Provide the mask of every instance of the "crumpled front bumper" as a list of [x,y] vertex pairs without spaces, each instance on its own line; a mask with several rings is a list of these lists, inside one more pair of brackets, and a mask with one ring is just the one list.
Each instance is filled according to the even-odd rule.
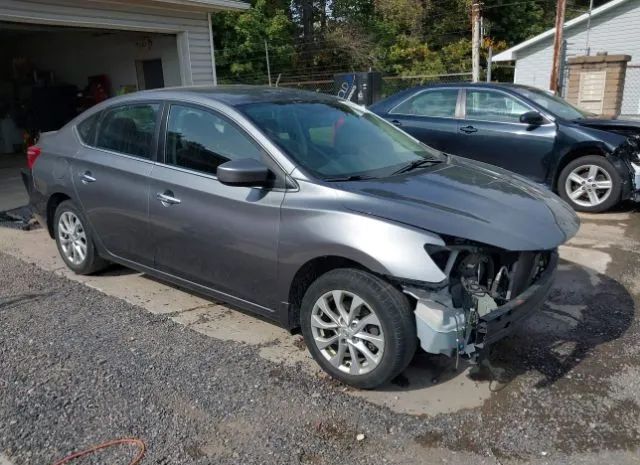
[[632,196],[632,200],[636,201],[640,201],[640,165],[630,161],[630,165],[632,169],[632,181],[633,187]]
[[554,251],[551,255],[547,267],[533,284],[520,294],[507,303],[480,317],[474,324],[473,330],[469,332],[464,310],[450,306],[444,298],[443,291],[436,293],[427,290],[406,287],[405,292],[418,300],[415,311],[418,338],[422,349],[427,352],[452,356],[458,354],[476,357],[487,347],[512,333],[518,324],[534,314],[542,305],[549,293],[558,263],[558,254]]

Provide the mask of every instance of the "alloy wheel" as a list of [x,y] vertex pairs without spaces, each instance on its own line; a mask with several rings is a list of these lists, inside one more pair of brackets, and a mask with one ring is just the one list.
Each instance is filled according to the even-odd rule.
[[74,265],[79,265],[83,263],[87,255],[87,239],[85,230],[79,218],[72,211],[65,211],[60,216],[58,223],[58,232],[61,248],[64,255],[67,260]]
[[566,192],[569,198],[575,203],[583,207],[594,207],[604,202],[611,194],[613,187],[613,183],[610,175],[606,170],[599,166],[591,164],[576,167],[568,176],[565,183]]
[[311,313],[311,328],[315,345],[323,356],[336,368],[343,372],[353,375],[362,375],[370,372],[378,366],[382,359],[385,347],[385,341],[381,323],[373,310],[362,298],[355,294],[344,290],[336,290],[325,293],[317,300]]

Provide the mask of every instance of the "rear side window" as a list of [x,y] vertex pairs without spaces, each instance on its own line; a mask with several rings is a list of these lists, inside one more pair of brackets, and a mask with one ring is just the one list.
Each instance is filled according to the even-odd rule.
[[422,92],[408,99],[393,109],[390,113],[395,114],[410,115],[432,117],[446,117],[451,118],[455,117],[455,113],[458,95],[458,89],[438,89]]
[[159,108],[159,104],[136,104],[116,108],[105,111],[98,130],[97,147],[125,154],[136,156],[147,159],[151,159],[153,138],[155,131]]
[[77,130],[79,135],[82,142],[88,145],[93,146],[95,142],[95,132],[98,120],[101,113],[97,113],[85,119],[77,125]]
[[166,142],[166,163],[193,170],[215,175],[219,165],[230,160],[249,158],[262,160],[262,153],[259,147],[232,123],[226,119],[212,112],[192,107],[172,105],[169,113]]
[[466,115],[467,119],[472,119],[496,122],[505,122],[518,123],[521,115],[532,110],[509,95],[500,92],[483,90],[467,90],[466,95]]

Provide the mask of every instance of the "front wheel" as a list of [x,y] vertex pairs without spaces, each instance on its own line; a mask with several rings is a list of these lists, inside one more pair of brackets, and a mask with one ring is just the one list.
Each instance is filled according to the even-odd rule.
[[590,155],[573,160],[562,171],[558,180],[558,191],[561,197],[577,211],[596,213],[606,211],[618,203],[621,195],[622,181],[616,169],[604,156]]
[[303,299],[301,311],[301,326],[305,342],[312,355],[322,368],[333,377],[345,383],[359,388],[370,389],[390,381],[406,368],[416,351],[417,341],[415,319],[406,296],[387,282],[369,273],[354,269],[337,269],[324,274],[309,287]]

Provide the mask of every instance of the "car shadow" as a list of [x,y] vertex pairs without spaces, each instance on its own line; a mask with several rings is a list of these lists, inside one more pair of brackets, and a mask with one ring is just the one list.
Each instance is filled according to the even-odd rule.
[[549,386],[565,376],[575,367],[590,357],[594,349],[600,345],[620,338],[632,324],[635,313],[635,305],[633,299],[624,286],[612,278],[571,262],[561,260],[554,284],[549,296],[542,309],[520,325],[511,336],[493,345],[483,363],[471,368],[467,361],[459,361],[457,370],[455,358],[418,353],[407,370],[382,389],[388,391],[405,391],[422,389],[449,382],[455,387],[464,376],[475,382],[495,382],[495,386],[504,386],[523,374],[534,371],[538,373],[537,387]]
[[[132,275],[140,275],[141,273],[133,269],[125,267],[125,266],[117,264],[111,264],[105,269],[100,271],[98,275],[102,277],[102,276],[107,277],[125,276]],[[146,277],[149,275],[142,274]]]
[[640,202],[635,202],[631,200],[626,200],[619,203],[604,213],[625,213],[640,212]]

